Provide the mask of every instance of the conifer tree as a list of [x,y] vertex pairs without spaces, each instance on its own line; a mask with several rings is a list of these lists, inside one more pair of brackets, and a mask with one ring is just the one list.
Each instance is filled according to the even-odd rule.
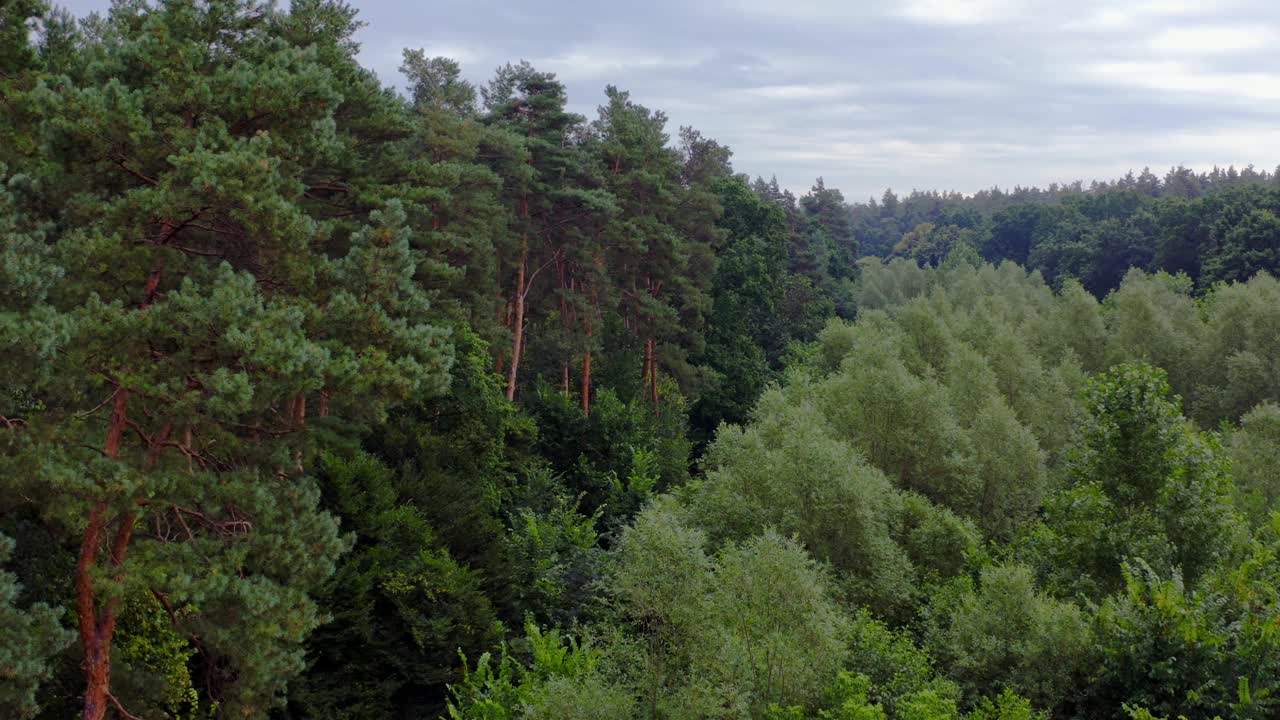
[[526,332],[530,318],[530,292],[541,287],[538,277],[559,261],[564,247],[557,223],[562,203],[572,202],[566,181],[574,159],[570,139],[582,118],[566,111],[565,87],[550,73],[539,72],[526,62],[500,67],[493,80],[481,91],[488,124],[507,131],[495,155],[501,165],[495,169],[503,180],[503,200],[512,210],[511,234],[515,243],[501,249],[502,317],[511,334],[510,352],[506,357],[507,399],[515,399],[520,367],[527,345]]
[[[381,417],[388,405],[411,392],[441,388],[450,359],[446,335],[428,324],[429,306],[414,280],[417,265],[403,208],[390,201],[349,234],[307,209],[309,184],[341,164],[347,146],[336,122],[345,98],[329,53],[350,54],[351,13],[338,3],[297,3],[297,18],[252,0],[169,1],[154,5],[118,3],[83,50],[83,79],[54,76],[32,93],[42,119],[41,150],[55,168],[46,173],[67,192],[61,226],[50,227],[43,243],[17,244],[18,265],[50,265],[43,300],[18,312],[19,321],[48,343],[22,346],[44,358],[38,380],[22,389],[6,376],[5,402],[17,395],[21,420],[8,427],[17,447],[6,460],[26,471],[6,476],[50,524],[79,539],[74,597],[84,680],[83,718],[96,720],[127,705],[112,687],[113,642],[129,599],[150,596],[159,601],[175,630],[191,641],[203,670],[202,698],[229,713],[263,714],[300,663],[299,643],[319,619],[306,591],[328,575],[344,544],[331,517],[317,510],[317,491],[306,473],[317,437]],[[300,26],[331,30],[300,45],[289,39]]]
[[632,102],[628,94],[611,86],[606,89],[608,104],[601,106],[594,128],[601,141],[600,147],[607,170],[606,185],[618,200],[618,219],[610,226],[606,240],[609,250],[608,267],[619,294],[619,311],[625,326],[642,344],[642,386],[651,403],[658,409],[660,363],[676,366],[684,359],[674,352],[663,353],[665,340],[676,340],[672,349],[700,345],[706,298],[705,289],[713,268],[708,239],[718,210],[714,205],[686,202],[688,194],[681,182],[681,164],[678,154],[667,146],[666,115]]

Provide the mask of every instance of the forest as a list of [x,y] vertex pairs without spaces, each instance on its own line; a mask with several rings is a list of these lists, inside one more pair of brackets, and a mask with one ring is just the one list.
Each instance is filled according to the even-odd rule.
[[116,0],[109,12],[78,18],[41,0],[7,0],[0,8],[0,711],[3,720],[671,719],[834,720],[1264,719],[1280,714],[1280,170],[1176,168],[1108,181],[962,194],[921,191],[854,204],[819,178],[803,196],[734,170],[730,149],[610,85],[592,118],[569,112],[564,84],[524,61],[501,66],[486,85],[467,82],[457,61],[408,48],[395,82],[360,66],[357,11],[340,0]]

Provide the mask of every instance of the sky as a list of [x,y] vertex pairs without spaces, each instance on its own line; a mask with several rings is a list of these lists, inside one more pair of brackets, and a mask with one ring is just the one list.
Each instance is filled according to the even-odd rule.
[[[593,118],[608,83],[630,92],[635,102],[667,112],[671,135],[686,124],[732,148],[736,171],[768,177],[801,194],[820,176],[853,202],[880,196],[885,188],[962,191],[1077,180],[1112,179],[1149,165],[1158,174],[1179,163],[1199,170],[1231,165],[1274,169],[1280,162],[1280,3],[1275,0],[1071,0],[735,0],[631,0],[619,3],[567,0],[350,0],[367,24],[359,35],[362,62],[388,84],[402,84],[397,70],[404,47],[458,59],[468,79],[483,85],[499,65],[524,59],[566,83],[572,110]],[[107,8],[108,0],[62,0],[76,14]]]

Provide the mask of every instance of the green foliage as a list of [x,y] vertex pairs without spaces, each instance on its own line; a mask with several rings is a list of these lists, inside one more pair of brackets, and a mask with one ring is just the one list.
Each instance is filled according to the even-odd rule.
[[1180,413],[1176,398],[1170,398],[1164,372],[1146,366],[1119,366],[1091,381],[1087,398],[1089,418],[1081,430],[1082,445],[1072,464],[1073,486],[1049,501],[1044,525],[1031,533],[1027,544],[1040,569],[1059,591],[1082,592],[1096,598],[1123,587],[1121,564],[1124,557],[1139,557],[1168,574],[1176,568],[1190,582],[1230,557],[1238,545],[1240,520],[1231,503],[1230,480],[1217,438],[1194,431]]
[[[527,401],[526,409],[539,427],[534,450],[547,461],[569,493],[581,494],[581,509],[586,515],[601,514],[601,529],[615,529],[637,512],[650,496],[650,491],[661,491],[684,484],[688,476],[689,443],[685,436],[684,414],[680,398],[666,397],[669,412],[656,417],[641,399],[626,403],[608,389],[597,392],[589,416],[584,414],[575,402],[545,384]],[[639,483],[627,482],[634,476]]]
[[509,578],[516,586],[510,589],[516,607],[533,616],[560,623],[568,623],[591,611],[591,601],[599,575],[600,554],[597,546],[600,511],[590,516],[581,513],[578,502],[558,493],[549,505],[520,508],[510,519],[511,526],[506,537],[506,543],[513,565]]
[[928,645],[948,676],[959,682],[968,703],[976,703],[981,696],[994,689],[1010,689],[1041,707],[1053,708],[1063,704],[1078,675],[1089,666],[1089,635],[1085,616],[1075,605],[1049,598],[1035,588],[1032,569],[1018,564],[984,568],[975,587],[964,581],[950,592],[938,595],[929,611]]
[[572,637],[566,638],[557,630],[543,632],[536,625],[528,624],[524,641],[528,648],[528,661],[523,663],[504,646],[496,663],[490,653],[482,653],[473,670],[463,655],[464,670],[462,681],[450,686],[451,699],[446,712],[451,720],[506,720],[516,718],[587,718],[621,719],[632,717],[634,700],[604,673],[599,650],[588,644],[581,644]]
[[1280,499],[1280,483],[1275,470],[1280,466],[1280,405],[1269,402],[1258,406],[1242,417],[1240,428],[1230,433],[1224,443],[1231,465],[1237,507],[1257,526],[1266,522]]
[[937,226],[932,223],[921,223],[903,235],[901,239],[894,247],[891,257],[900,257],[910,259],[923,266],[938,267],[948,260],[954,263],[962,262],[961,258],[967,258],[963,262],[975,264],[978,258],[976,249],[977,233],[973,230],[950,225]]
[[802,195],[734,173],[729,149],[609,85],[593,120],[573,114],[564,82],[526,63],[502,66],[482,88],[453,60],[405,50],[403,96],[358,63],[356,10],[340,0],[123,1],[83,23],[38,1],[14,0],[0,8],[0,548],[0,706],[17,717],[152,717],[751,718],[1027,720],[1060,717],[1272,717],[1280,678],[1280,527],[1274,478],[1280,437],[1280,191],[1271,172],[1174,169],[1105,183],[960,194],[915,192],[851,206],[820,178]]
[[[164,708],[169,717],[180,718],[213,717],[217,707],[200,708],[200,696],[194,687],[188,663],[197,651],[189,641],[173,631],[173,621],[154,595],[138,595],[126,599],[120,619],[120,629],[117,636],[117,659],[125,664],[128,669],[117,681],[121,696],[127,698],[156,694],[156,698],[147,704]],[[139,688],[130,687],[134,679],[129,671],[141,673]]]
[[775,704],[770,706],[764,716],[765,720],[803,720],[807,717],[815,717],[821,720],[885,720],[886,715],[879,705],[871,704],[868,699],[868,689],[871,681],[865,676],[841,671],[833,684],[827,691],[827,697],[824,703],[829,709],[820,709],[816,716],[806,714],[803,707],[795,706],[783,707]]
[[916,590],[921,575],[951,572],[963,563],[963,553],[976,543],[973,527],[924,499],[902,494],[847,443],[834,436],[821,412],[806,400],[789,398],[782,391],[768,391],[759,404],[756,421],[746,429],[726,427],[706,456],[707,479],[689,490],[689,512],[716,542],[741,541],[768,527],[795,534],[810,552],[839,571],[841,586],[850,598],[885,612],[900,612]]
[[1236,567],[1223,566],[1197,588],[1192,588],[1175,578],[1165,579],[1140,561],[1126,566],[1126,592],[1108,599],[1098,611],[1095,635],[1103,656],[1092,694],[1099,706],[1127,704],[1150,709],[1153,713],[1250,718],[1274,714],[1280,671],[1276,663],[1277,576],[1275,572],[1277,526],[1274,518],[1254,542],[1247,557]]
[[[0,626],[5,627],[5,640],[0,645],[0,702],[13,713],[16,720],[24,720],[35,717],[40,710],[36,700],[38,687],[51,675],[50,658],[60,652],[72,642],[73,633],[63,627],[59,619],[60,611],[38,602],[25,607],[18,604],[22,589],[13,573],[0,569]],[[0,534],[0,562],[8,561],[14,548],[14,540]]]
[[955,703],[960,697],[960,688],[952,681],[940,675],[931,656],[902,631],[895,631],[864,610],[855,615],[850,635],[848,668],[868,679],[868,696],[879,706],[883,706],[891,717],[900,717],[915,698],[926,697]]
[[[1040,444],[1056,447],[1062,415],[1047,402],[1067,394],[1057,377],[1038,363],[1010,328],[994,329],[950,304],[941,293],[909,302],[892,316],[867,313],[855,326],[828,325],[820,342],[820,367],[832,371],[813,394],[836,435],[851,442],[902,488],[914,491],[974,521],[991,536],[1007,537],[1038,505],[1047,489],[1047,454]],[[1026,358],[1013,362],[1001,351],[1010,346]],[[977,270],[957,271],[957,278],[971,278]],[[872,282],[878,274],[869,271],[863,278]]]
[[1006,689],[993,700],[985,697],[967,716],[968,720],[1047,720],[1048,714],[1034,710],[1031,701],[1018,695],[1011,690]]
[[673,500],[661,500],[637,518],[636,524],[623,533],[616,551],[618,565],[612,585],[625,619],[636,629],[644,669],[637,674],[638,693],[644,705],[673,714],[724,712],[713,708],[735,708],[735,712],[759,716],[770,704],[788,705],[815,701],[843,659],[845,620],[830,596],[828,576],[798,545],[769,530],[742,543],[728,544],[716,557],[706,553],[706,535],[682,522]]
[[438,711],[443,703],[438,689],[455,678],[456,652],[488,648],[501,637],[501,627],[477,573],[454,559],[421,510],[411,504],[402,504],[396,476],[376,459],[361,453],[348,458],[328,453],[319,467],[327,505],[355,535],[355,546],[317,597],[331,618],[312,634],[308,642],[309,668],[290,695],[292,703],[304,717],[351,718],[402,712],[413,707],[418,712]]
[[707,671],[720,684],[736,685],[745,689],[753,707],[816,697],[826,680],[842,660],[845,619],[830,598],[824,571],[797,544],[770,531],[741,545],[728,547],[719,558],[708,610],[710,624],[717,629],[700,660],[713,661]]

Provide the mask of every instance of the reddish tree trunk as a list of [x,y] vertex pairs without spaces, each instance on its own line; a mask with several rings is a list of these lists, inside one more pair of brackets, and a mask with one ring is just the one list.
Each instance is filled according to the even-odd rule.
[[[76,604],[83,657],[83,671],[86,683],[82,716],[84,720],[103,720],[108,701],[114,699],[110,692],[111,647],[116,621],[118,598],[109,599],[100,609],[93,582],[93,570],[97,564],[103,532],[106,528],[109,506],[105,500],[98,500],[90,511],[79,554],[76,572]],[[118,458],[128,420],[129,390],[117,386],[102,453],[111,460]],[[126,510],[117,520],[110,558],[115,581],[123,580],[123,567],[134,526],[134,517]],[[163,270],[162,260],[157,259],[144,284],[144,295],[137,311],[144,312],[152,305],[158,293]],[[180,229],[167,219],[162,224],[162,234],[158,244],[163,245],[169,242]],[[149,449],[146,466],[149,470],[158,458],[160,444]],[[159,434],[157,444],[166,441],[172,427],[166,424]]]
[[[82,717],[86,720],[101,720],[105,715],[110,694],[110,652],[115,623],[115,600],[109,601],[100,613],[93,581],[93,570],[96,565],[103,532],[107,524],[108,504],[100,499],[91,509],[82,540],[76,571],[76,603],[79,625],[79,634],[83,655],[83,670],[86,683]],[[125,388],[117,388],[103,451],[104,456],[111,459],[118,457],[127,421],[129,393]],[[132,516],[126,514],[121,518],[112,547],[112,565],[117,569],[123,564],[133,525]]]
[[590,349],[587,349],[584,356],[581,383],[581,408],[585,415],[589,418],[590,412],[591,363],[592,359],[592,353]]
[[96,558],[107,511],[106,501],[98,501],[91,511],[82,540],[76,575],[77,605],[80,641],[84,657],[83,670],[86,683],[83,707],[83,720],[100,720],[105,716],[109,681],[109,658],[108,647],[100,635],[97,620],[96,600],[92,583],[92,569],[96,563]]
[[649,380],[650,370],[650,365],[652,358],[648,339],[646,339],[643,354],[642,381],[642,385],[647,391],[647,385]]
[[306,417],[306,395],[299,393],[292,402],[291,417],[291,426],[296,429],[301,429],[305,427]]
[[560,308],[560,317],[564,339],[566,342],[565,355],[562,361],[562,396],[568,399],[570,390],[570,371],[569,367],[571,354],[567,346],[568,335],[571,324],[570,313],[567,301],[567,291],[569,287],[569,282],[567,278],[568,264],[562,255],[558,255],[556,261],[560,292],[559,304]]
[[[589,418],[591,399],[591,371],[592,351],[591,346],[593,335],[592,311],[585,313],[584,322],[586,341],[586,348],[584,353],[581,384],[581,408],[585,415]],[[592,296],[593,309],[596,302],[596,295],[593,289]]]
[[659,414],[658,372],[656,354],[656,343],[654,337],[649,337],[649,348],[650,360],[649,364],[650,376],[649,381],[651,398],[654,408],[655,415]]
[[522,253],[517,276],[517,285],[514,302],[515,308],[512,328],[513,334],[511,361],[509,366],[506,393],[506,398],[510,401],[514,401],[518,373],[518,369],[523,348],[524,310],[525,300],[525,280],[528,254],[526,249]]

